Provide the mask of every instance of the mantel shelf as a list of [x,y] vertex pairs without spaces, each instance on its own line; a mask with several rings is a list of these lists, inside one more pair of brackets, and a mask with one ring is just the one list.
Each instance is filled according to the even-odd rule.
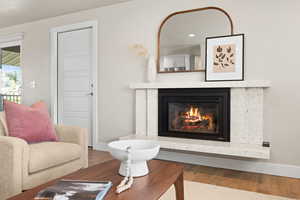
[[165,137],[153,136],[149,136],[131,135],[129,136],[121,137],[120,140],[129,139],[139,139],[154,140],[158,142],[162,148],[176,150],[180,150],[193,152],[197,152],[213,154],[225,155],[241,157],[249,158],[266,159],[270,158],[270,147],[262,147],[261,145],[243,144],[235,144],[226,142],[210,141],[199,140],[191,139],[184,139]]
[[230,81],[210,82],[200,82],[202,81],[196,82],[163,82],[143,83],[134,83],[130,84],[130,88],[133,89],[149,89],[170,88],[266,88],[271,86],[271,82],[267,80],[253,80],[249,81]]

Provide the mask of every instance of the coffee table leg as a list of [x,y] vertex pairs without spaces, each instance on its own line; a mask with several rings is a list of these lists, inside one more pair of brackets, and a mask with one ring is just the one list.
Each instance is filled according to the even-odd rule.
[[178,177],[175,183],[174,183],[176,194],[176,200],[184,200],[184,186],[183,175],[183,171]]

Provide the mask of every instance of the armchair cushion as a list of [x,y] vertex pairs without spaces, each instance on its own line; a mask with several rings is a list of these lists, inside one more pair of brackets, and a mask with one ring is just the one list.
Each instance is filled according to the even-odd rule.
[[81,156],[84,168],[88,167],[88,136],[87,129],[74,126],[57,125],[56,127],[55,125],[56,132],[59,139],[59,141],[64,142],[77,144],[81,146],[82,150],[82,156]]
[[77,144],[68,143],[60,142],[45,142],[41,143],[31,144],[29,146],[30,155],[29,162],[29,173],[35,173],[39,171],[43,170],[56,166],[64,164],[77,159],[80,159],[81,153],[81,147]]

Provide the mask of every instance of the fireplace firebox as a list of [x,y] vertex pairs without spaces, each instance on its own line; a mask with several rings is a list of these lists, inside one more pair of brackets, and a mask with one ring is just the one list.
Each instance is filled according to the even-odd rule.
[[158,129],[159,127],[158,134],[159,136],[187,138],[222,141],[229,142],[230,140],[230,88],[214,89],[200,89],[196,89],[159,89],[158,96],[159,96],[158,103]]

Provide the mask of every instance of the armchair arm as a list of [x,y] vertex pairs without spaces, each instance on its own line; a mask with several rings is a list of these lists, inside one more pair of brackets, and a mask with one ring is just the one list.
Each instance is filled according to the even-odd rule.
[[24,154],[28,149],[28,144],[24,140],[14,137],[0,136],[0,164],[1,162],[0,171],[0,199],[4,199],[22,192],[22,179],[23,167],[23,163],[26,163],[25,159],[28,158]]
[[74,143],[80,145],[82,149],[82,155],[81,157],[83,162],[83,166],[84,168],[88,167],[88,134],[86,129],[74,126],[56,125],[55,127],[57,135],[59,139],[59,141],[69,143]]

